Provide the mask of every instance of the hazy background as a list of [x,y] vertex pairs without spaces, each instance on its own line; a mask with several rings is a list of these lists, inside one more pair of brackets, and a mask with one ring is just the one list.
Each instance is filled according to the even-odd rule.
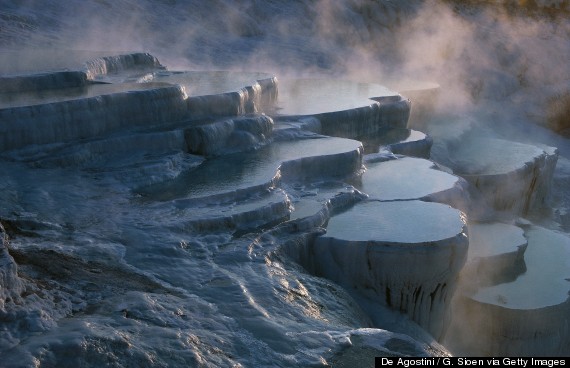
[[[207,1],[185,0],[123,0],[119,1],[97,0],[1,0],[0,5],[0,46],[3,51],[0,69],[7,73],[15,73],[40,65],[50,68],[71,67],[75,60],[67,50],[100,51],[104,52],[145,51],[154,54],[171,69],[230,69],[268,71],[279,76],[324,74],[383,83],[391,87],[412,88],[420,82],[436,82],[443,87],[445,108],[463,111],[484,100],[503,101],[530,119],[562,131],[568,128],[567,116],[570,103],[570,41],[569,5],[567,1],[501,1],[404,0],[395,1],[347,0],[343,1],[311,0],[284,1],[280,0]],[[28,57],[11,56],[9,50],[32,49]]]
[[[400,91],[420,89],[427,83],[440,85],[438,111],[453,116],[468,116],[486,128],[494,125],[513,140],[539,142],[557,146],[565,158],[570,158],[569,132],[570,98],[570,12],[568,2],[554,1],[537,3],[533,1],[355,0],[334,1],[320,0],[212,0],[208,1],[186,0],[0,0],[0,74],[12,74],[41,69],[75,68],[89,58],[106,54],[139,51],[154,53],[168,69],[226,69],[271,72],[279,77],[324,75],[381,83]],[[570,181],[568,161],[559,160],[559,164],[565,162],[566,172],[558,178],[558,206],[570,209]],[[552,130],[532,130],[532,126],[545,126]]]

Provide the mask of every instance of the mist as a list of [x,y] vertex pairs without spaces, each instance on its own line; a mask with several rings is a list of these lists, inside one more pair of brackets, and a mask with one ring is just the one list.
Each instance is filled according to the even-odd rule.
[[[566,42],[570,29],[564,2],[551,2],[550,7],[465,1],[415,0],[394,2],[384,1],[322,1],[307,2],[211,1],[208,6],[192,1],[143,2],[126,0],[116,3],[104,1],[51,2],[47,5],[32,1],[3,1],[2,33],[0,39],[3,49],[44,49],[53,55],[55,49],[112,52],[140,50],[152,53],[172,69],[227,69],[271,72],[279,76],[325,75],[376,82],[398,88],[413,88],[415,84],[432,82],[440,85],[442,109],[460,111],[485,102],[500,102],[509,105],[509,109],[543,109],[548,118],[546,123],[562,130],[567,128],[559,115],[564,113],[569,89],[570,71],[564,65],[570,53]],[[525,111],[526,115],[540,119],[541,111]],[[49,67],[55,55],[44,63]],[[40,5],[43,13],[33,12]],[[43,63],[38,58],[28,63]]]
[[[136,51],[150,52],[171,70],[219,70],[265,72],[276,75],[278,79],[315,77],[344,79],[384,85],[410,99],[412,104],[411,128],[424,131],[434,139],[431,159],[451,173],[463,164],[453,155],[460,151],[448,143],[447,127],[451,125],[462,131],[457,140],[470,136],[558,146],[559,161],[551,195],[544,200],[547,207],[520,213],[502,213],[487,202],[476,208],[464,208],[478,221],[501,221],[527,229],[526,217],[545,227],[565,233],[570,232],[570,194],[566,193],[570,182],[570,67],[570,6],[567,1],[506,1],[502,2],[437,0],[376,1],[354,0],[339,1],[217,0],[207,2],[187,0],[138,1],[82,0],[4,0],[0,12],[0,75],[13,75],[35,70],[73,69],[88,57]],[[484,320],[486,315],[477,308],[464,308],[454,318],[459,322]],[[462,275],[456,295],[472,292],[479,282]],[[464,335],[460,351],[482,336],[480,331],[470,340]],[[525,270],[521,265],[509,280],[516,280]],[[474,189],[472,197],[482,195]]]

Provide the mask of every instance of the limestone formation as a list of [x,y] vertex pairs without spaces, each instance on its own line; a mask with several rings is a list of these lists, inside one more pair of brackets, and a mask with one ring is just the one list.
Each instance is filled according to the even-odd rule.
[[327,234],[316,238],[310,259],[304,262],[318,274],[322,275],[394,309],[403,312],[438,339],[443,337],[450,319],[449,307],[459,273],[466,259],[468,246],[465,220],[460,212],[445,205],[416,201],[396,202],[369,202],[358,204],[348,211],[331,218],[327,227]]

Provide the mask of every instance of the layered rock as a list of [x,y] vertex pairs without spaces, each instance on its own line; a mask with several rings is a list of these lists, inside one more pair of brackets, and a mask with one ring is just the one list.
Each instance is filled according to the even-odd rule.
[[301,119],[311,116],[317,119],[320,123],[320,132],[326,135],[353,138],[369,134],[374,134],[384,128],[405,128],[409,117],[410,107],[410,102],[397,94],[379,85],[338,80],[302,79],[280,81],[280,91],[276,105],[275,118],[284,120]]
[[208,124],[200,125],[185,129],[184,133],[189,152],[206,156],[211,156],[225,154],[258,148],[267,143],[271,135],[273,128],[273,120],[265,115],[259,115],[257,116],[252,116],[227,119]]
[[[147,54],[132,54],[98,59],[88,62],[87,75],[77,83],[68,81],[74,74],[63,72],[49,73],[42,77],[20,77],[27,80],[5,84],[14,86],[0,108],[0,130],[4,139],[0,141],[0,151],[17,149],[31,145],[62,143],[88,138],[101,137],[126,129],[165,125],[177,122],[190,126],[194,125],[196,119],[209,119],[213,117],[241,115],[260,111],[276,98],[276,79],[270,75],[258,73],[208,72],[198,73],[175,73],[155,70],[162,68],[157,59]],[[152,72],[140,83],[124,83],[126,77],[119,74],[123,71],[136,71],[141,68]],[[116,84],[90,84],[88,80],[100,76],[108,76],[118,73]],[[194,88],[202,89],[202,94],[196,94]],[[189,86],[190,95],[186,93],[185,84]]]
[[[441,204],[423,202],[418,199],[448,203],[467,207],[469,203],[467,184],[462,178],[437,170],[433,162],[424,159],[392,157],[388,160],[366,160],[366,170],[354,185],[369,199],[365,202],[323,213],[331,219],[324,222],[327,228],[327,234],[305,242],[303,246],[296,245],[297,254],[294,258],[311,272],[339,283],[350,291],[407,315],[437,338],[442,340],[450,320],[450,303],[460,270],[466,258],[468,242],[464,215],[460,211]],[[327,195],[329,189],[305,187],[299,189],[298,198],[294,203],[308,219],[323,217],[322,211],[312,216],[309,215]],[[394,267],[402,261],[402,272]],[[365,306],[366,310],[373,315],[373,307]]]
[[132,54],[128,54],[112,56],[106,56],[93,59],[86,62],[84,68],[84,72],[88,80],[97,81],[109,81],[105,79],[122,72],[139,72],[160,70],[165,68],[156,57],[148,53],[134,53]]
[[424,133],[412,129],[392,128],[381,129],[374,134],[366,134],[357,138],[363,142],[365,153],[370,154],[388,151],[397,154],[424,158],[428,159],[430,156],[430,152],[433,141],[429,136]]
[[452,167],[455,173],[463,177],[482,193],[488,204],[498,211],[505,211],[521,215],[527,214],[532,210],[546,206],[550,190],[552,178],[558,155],[557,149],[552,147],[541,147],[498,139],[490,138],[479,138],[470,140],[452,151]]
[[[387,149],[396,154],[425,158],[429,158],[433,141],[429,136],[421,132],[409,129],[404,130],[393,130],[396,134],[401,131],[403,136],[397,141],[386,144]],[[383,149],[381,145],[379,149]]]
[[[569,259],[570,239],[564,234],[538,227],[532,226],[524,232],[529,242],[524,255],[524,269],[520,267],[519,253],[515,248],[493,257],[493,263],[484,262],[487,267],[492,265],[504,268],[492,270],[494,274],[483,275],[479,284],[475,286],[467,280],[470,285],[457,298],[456,308],[457,314],[457,326],[450,335],[449,345],[455,353],[461,354],[468,350],[473,354],[495,356],[501,355],[534,356],[564,356],[569,353],[570,335],[568,328],[570,305],[568,294],[570,287],[568,280],[570,275]],[[520,235],[518,241],[510,236],[503,238],[502,248],[509,243],[515,245],[521,242]],[[508,258],[511,262],[505,263]]]
[[[394,151],[407,149],[427,156],[429,140],[425,135],[405,130],[411,103],[377,85],[329,80],[330,90],[314,79],[299,85],[307,98],[307,110],[297,113],[275,112],[271,106],[277,97],[277,80],[273,76],[257,73],[207,72],[170,72],[163,69],[154,56],[138,55],[100,58],[88,64],[88,85],[69,96],[70,88],[65,87],[27,103],[25,94],[0,111],[12,123],[0,148],[4,158],[17,161],[9,164],[20,173],[6,182],[7,196],[10,203],[10,213],[31,212],[40,224],[49,217],[50,227],[30,230],[30,234],[50,238],[45,244],[21,241],[18,258],[30,275],[53,275],[55,290],[38,293],[40,301],[27,309],[32,313],[44,306],[51,311],[47,318],[30,319],[41,324],[41,332],[58,331],[58,321],[73,313],[86,311],[101,319],[110,318],[123,327],[135,320],[151,330],[162,323],[189,326],[182,310],[164,316],[154,310],[156,299],[168,304],[196,305],[184,292],[174,298],[157,297],[158,286],[147,279],[136,285],[141,290],[123,298],[128,306],[117,311],[99,303],[98,296],[111,301],[105,281],[100,287],[84,280],[105,280],[109,265],[90,262],[95,259],[126,264],[120,279],[139,279],[137,268],[162,281],[186,290],[216,304],[216,315],[232,316],[222,321],[287,356],[296,353],[288,342],[289,316],[282,317],[280,306],[298,302],[302,309],[292,309],[295,321],[320,321],[319,302],[298,280],[281,278],[279,253],[283,252],[315,274],[326,277],[324,291],[338,295],[341,285],[383,307],[367,309],[368,316],[350,296],[334,304],[349,305],[356,321],[370,326],[369,317],[385,306],[404,313],[439,339],[447,327],[449,301],[467,244],[462,213],[441,204],[422,202],[415,199],[433,200],[436,193],[459,193],[462,185],[456,177],[433,169],[429,161],[399,158],[400,170],[411,160],[410,172],[416,170],[429,177],[421,191],[386,198],[367,187],[374,199],[361,203],[368,196],[348,184],[364,173],[362,144],[354,140],[323,135],[358,136],[383,133],[388,129],[408,136],[391,144]],[[396,337],[385,343],[389,351],[423,351],[413,341]],[[264,111],[291,125],[274,135],[273,119],[265,115],[253,115]],[[42,180],[37,182],[33,166],[44,167]],[[370,231],[370,239],[359,239],[359,226]],[[410,263],[413,273],[390,268],[398,264],[408,267]],[[81,272],[53,265],[81,265]],[[28,332],[15,325],[9,328],[24,337]],[[272,301],[283,289],[287,294],[284,301]],[[218,300],[220,286],[230,302]],[[297,213],[293,206],[312,202]],[[144,301],[146,310],[138,308],[135,299]],[[300,96],[290,105],[301,104],[306,97]],[[344,312],[324,312],[325,316],[338,316]],[[424,227],[404,221],[414,218]],[[327,225],[330,234],[318,237]],[[236,313],[233,304],[244,303]],[[260,237],[252,235],[270,228]],[[293,91],[285,87],[283,97]],[[43,288],[40,282],[30,290]],[[415,324],[414,333],[423,336]],[[319,107],[318,99],[329,105]],[[370,179],[375,165],[370,163]]]
[[[157,58],[147,53],[135,53],[120,55],[99,57],[85,62],[81,68],[78,64],[74,70],[61,70],[47,71],[40,73],[25,74],[0,77],[0,94],[34,92],[50,90],[64,89],[85,87],[94,81],[124,81],[126,75],[131,73],[152,72],[165,68],[160,63]],[[125,74],[118,76],[121,72]]]
[[[415,201],[398,202],[367,202],[356,205],[351,209],[330,219],[326,235],[316,238],[310,259],[305,262],[316,274],[324,276],[396,310],[403,312],[438,339],[442,338],[450,321],[449,308],[459,273],[466,259],[468,244],[465,220],[460,212],[445,205]],[[410,218],[420,219],[412,223],[405,220]]]
[[174,201],[174,205],[169,214],[175,213],[175,217],[180,217],[188,219],[178,226],[188,231],[204,233],[225,230],[232,230],[238,232],[252,231],[277,224],[288,220],[293,208],[287,193],[278,189],[265,193],[261,193],[242,200],[238,203],[225,203],[197,205],[195,201],[189,200],[180,200]]
[[528,244],[523,231],[520,227],[501,223],[470,223],[468,227],[470,244],[467,263],[462,272],[462,276],[465,281],[463,286],[470,289],[513,281],[527,270],[524,260],[524,254]]
[[71,88],[84,87],[89,83],[85,73],[78,71],[62,71],[60,72],[48,72],[31,75],[15,76],[8,76],[0,77],[0,94],[18,93],[35,91],[40,90],[49,90],[65,88]]
[[103,94],[98,96],[29,106],[0,109],[0,130],[3,138],[0,142],[0,151],[20,148],[33,144],[46,144],[71,141],[83,138],[90,138],[112,133],[122,129],[181,120],[187,114],[186,95],[183,89],[178,86],[169,86],[141,85],[145,90],[134,90],[122,93]]
[[[407,157],[382,162],[367,163],[367,172],[361,177],[359,188],[373,199],[384,201],[421,199],[449,204],[456,208],[466,208],[469,203],[469,196],[466,182],[461,178],[439,170],[430,160]],[[419,176],[422,180],[416,180]]]
[[360,142],[347,139],[321,136],[317,138],[293,141],[275,142],[257,150],[216,157],[207,160],[194,170],[187,172],[176,180],[160,186],[146,188],[141,191],[155,199],[182,196],[193,198],[201,198],[210,197],[219,199],[227,196],[240,198],[249,194],[275,186],[281,181],[293,182],[298,181],[322,180],[326,178],[342,178],[354,175],[362,166],[362,146]]
[[277,97],[277,87],[278,83],[277,78],[269,74],[259,73],[216,71],[192,71],[188,72],[180,72],[158,73],[153,80],[157,82],[162,82],[183,86],[188,95],[187,105],[188,111],[188,119],[200,119],[212,117],[221,117],[263,112],[266,107],[274,103]]

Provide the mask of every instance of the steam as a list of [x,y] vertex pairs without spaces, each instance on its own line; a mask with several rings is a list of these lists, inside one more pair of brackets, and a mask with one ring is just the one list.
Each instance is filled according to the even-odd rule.
[[145,51],[156,55],[162,63],[172,69],[227,69],[272,72],[280,77],[329,76],[385,84],[397,90],[412,90],[425,81],[441,85],[437,108],[439,112],[451,115],[476,113],[482,122],[502,124],[501,134],[525,139],[522,121],[527,120],[546,125],[555,120],[558,130],[569,128],[568,118],[563,119],[570,107],[570,43],[570,21],[556,12],[564,13],[565,1],[539,1],[539,5],[553,5],[555,10],[527,9],[515,4],[481,6],[472,1],[419,0],[377,1],[362,0],[298,2],[245,0],[238,3],[229,0],[201,1],[141,1],[31,0],[26,2],[7,0],[3,5],[4,17],[0,17],[0,47],[7,49],[62,49],[61,53],[51,52],[52,63],[35,53],[25,60],[0,55],[0,71],[22,69],[38,67],[51,68],[68,67],[66,50],[97,52]]
[[[6,36],[0,42],[10,48],[29,47],[116,52],[121,51],[145,51],[155,54],[169,68],[216,69],[234,69],[272,72],[280,75],[330,75],[396,85],[402,80],[435,82],[444,86],[446,106],[463,109],[483,98],[506,98],[522,87],[551,85],[570,80],[570,71],[564,66],[570,52],[564,41],[570,34],[570,26],[564,17],[551,16],[545,21],[534,13],[520,11],[521,7],[496,5],[480,6],[473,2],[436,0],[370,1],[262,2],[247,0],[239,2],[220,0],[207,2],[187,1],[140,2],[128,1],[121,3],[103,1],[53,1],[48,5],[38,0],[32,0],[22,5],[17,1],[8,1],[4,8],[8,16],[1,19]],[[556,0],[552,6],[563,7],[564,3]],[[42,13],[32,11],[35,7],[43,9]],[[8,36],[18,33],[18,38]]]

